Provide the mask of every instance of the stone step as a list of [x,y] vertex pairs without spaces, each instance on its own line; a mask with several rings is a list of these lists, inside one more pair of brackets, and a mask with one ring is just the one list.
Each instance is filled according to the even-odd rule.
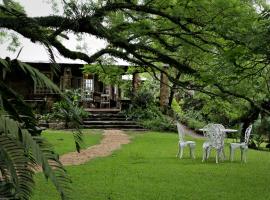
[[104,114],[102,113],[107,114],[117,114],[122,110],[115,108],[85,108],[85,112],[86,111],[92,114]]
[[125,115],[121,113],[112,113],[104,112],[100,112],[98,113],[90,113],[89,116],[83,119],[83,126],[84,128],[95,129],[115,129],[134,130],[146,130],[135,122],[136,121],[127,120]]
[[125,125],[132,124],[130,125],[135,124],[136,126],[136,122],[132,121],[88,121],[84,120],[83,123],[83,124],[88,125],[102,125],[102,124],[106,125],[110,124],[117,125]]
[[104,117],[102,116],[107,117],[125,117],[125,115],[120,113],[115,114],[117,113],[100,113],[98,114],[89,114],[89,117]]
[[124,117],[89,117],[82,119],[85,121],[102,121],[102,120],[106,121],[110,120],[108,121],[126,121],[126,118]]
[[138,125],[134,124],[122,124],[118,125],[114,124],[102,124],[104,125],[98,124],[100,125],[83,125],[84,128],[95,129],[117,129],[132,130],[136,129],[136,130],[141,129],[143,128]]

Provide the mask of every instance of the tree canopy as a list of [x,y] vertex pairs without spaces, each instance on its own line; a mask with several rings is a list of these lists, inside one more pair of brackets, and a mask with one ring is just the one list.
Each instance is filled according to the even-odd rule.
[[[200,91],[204,96],[200,98],[215,98],[217,105],[219,100],[225,101],[231,106],[235,105],[239,111],[244,109],[240,116],[234,116],[237,120],[245,119],[247,123],[254,121],[260,113],[269,115],[270,109],[269,36],[269,7],[266,1],[260,0],[192,0],[162,0],[158,1],[150,0],[101,0],[85,1],[63,0],[63,14],[58,14],[40,17],[29,17],[22,7],[14,1],[4,0],[0,7],[0,17],[1,37],[10,36],[14,38],[15,46],[17,46],[15,34],[19,34],[35,43],[39,43],[45,46],[53,61],[54,59],[53,48],[66,58],[82,60],[89,64],[103,62],[109,58],[120,58],[153,74],[160,72],[166,73],[174,87]],[[104,48],[92,54],[81,51],[74,51],[65,46],[62,41],[67,38],[70,32],[79,35],[90,35],[104,40],[108,43]],[[170,67],[168,71],[163,70],[164,64]]]

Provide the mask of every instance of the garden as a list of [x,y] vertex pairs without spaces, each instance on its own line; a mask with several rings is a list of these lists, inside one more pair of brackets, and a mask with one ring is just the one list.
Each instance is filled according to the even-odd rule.
[[2,0],[0,4],[0,189],[0,200],[22,200],[117,199],[121,200],[192,199],[269,199],[270,133],[270,73],[269,44],[270,4],[268,0],[139,0],[97,0],[89,1],[61,0],[38,0],[30,2],[23,0]]
[[[265,151],[248,150],[248,162],[245,164],[240,161],[240,151],[236,153],[234,163],[227,160],[217,165],[214,161],[214,153],[206,163],[202,163],[202,147],[203,139],[186,138],[196,140],[196,160],[190,159],[188,149],[185,151],[183,159],[176,158],[178,137],[175,133],[163,132],[148,132],[144,133],[132,132],[126,132],[131,138],[131,142],[121,147],[121,149],[114,152],[110,156],[103,158],[97,158],[79,166],[71,166],[65,167],[72,179],[73,192],[71,196],[75,199],[80,199],[84,200],[91,199],[139,199],[187,199],[269,199],[268,185],[269,179],[267,175],[270,163],[270,153]],[[44,179],[42,174],[38,173],[35,178],[36,180],[36,188],[34,195],[31,199],[36,200],[57,200],[61,198],[52,184]],[[61,133],[55,133],[47,130],[45,135],[52,143],[61,137],[64,141],[69,138]],[[87,134],[85,138],[90,141],[87,145],[92,145],[100,141],[100,134],[94,132]],[[63,153],[70,150],[63,150],[64,144],[57,150]],[[228,142],[226,145],[226,155],[229,155],[228,146]],[[53,133],[55,138],[48,138]]]

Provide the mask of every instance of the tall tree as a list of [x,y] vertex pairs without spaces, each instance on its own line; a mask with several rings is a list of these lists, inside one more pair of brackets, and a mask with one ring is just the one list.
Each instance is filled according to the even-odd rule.
[[[64,14],[41,17],[30,17],[21,9],[17,9],[13,1],[7,0],[0,7],[0,28],[7,33],[14,32],[28,38],[34,43],[40,43],[44,45],[53,59],[52,47],[66,58],[83,60],[88,63],[101,62],[106,56],[123,59],[154,73],[158,71],[167,75],[169,80],[179,87],[200,91],[211,96],[217,96],[228,99],[233,98],[242,99],[249,104],[250,110],[269,114],[270,109],[269,82],[269,56],[268,27],[269,23],[267,5],[264,1],[244,0],[196,0],[192,1],[186,0],[173,0],[159,1],[145,0],[139,1],[135,0],[87,1],[82,3],[72,0],[63,0],[64,6]],[[94,36],[106,40],[108,45],[94,54],[90,54],[80,51],[75,51],[68,48],[61,42],[66,39],[69,32]],[[175,70],[164,71],[162,67],[165,63]],[[175,73],[181,73],[182,79],[178,79]],[[4,143],[10,138],[3,138],[0,142]],[[3,70],[6,65],[3,60],[1,66]],[[22,147],[18,147],[18,152],[22,152]],[[10,143],[15,147],[13,139]],[[62,189],[58,188],[62,195]]]

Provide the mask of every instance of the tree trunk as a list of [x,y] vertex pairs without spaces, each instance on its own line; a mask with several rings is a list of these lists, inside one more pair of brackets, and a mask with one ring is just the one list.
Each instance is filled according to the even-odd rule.
[[175,91],[175,89],[177,85],[177,81],[179,80],[181,73],[179,70],[176,76],[175,80],[171,89],[169,97],[168,107],[171,108],[172,102],[174,97]]
[[241,121],[243,124],[241,132],[240,141],[240,142],[244,142],[245,136],[245,132],[249,125],[253,123],[256,119],[258,119],[260,112],[260,110],[256,108],[253,107],[253,109],[252,107],[245,117],[242,118]]
[[[169,90],[169,85],[168,85],[169,83],[168,78],[166,74],[161,72],[160,79],[160,107],[162,111],[162,112],[166,112],[168,106]],[[168,67],[169,66],[164,66],[163,69],[165,71],[167,71]]]
[[133,96],[135,96],[137,92],[139,87],[140,81],[139,73],[135,72],[134,74],[133,72],[132,87],[132,92]]

